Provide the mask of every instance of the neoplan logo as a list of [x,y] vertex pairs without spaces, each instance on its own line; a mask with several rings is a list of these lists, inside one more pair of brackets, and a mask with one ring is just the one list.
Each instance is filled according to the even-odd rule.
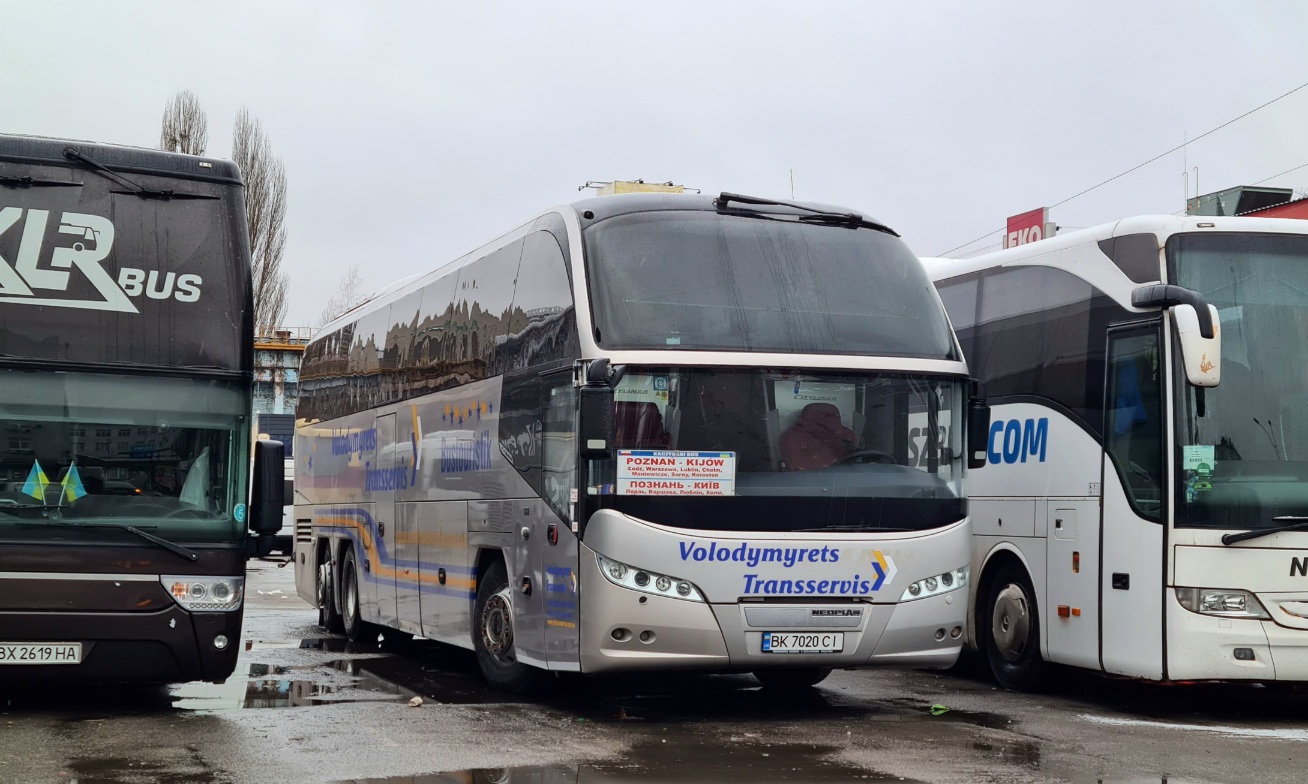
[[1301,558],[1291,558],[1290,575],[1292,577],[1296,576],[1308,577],[1308,556]]
[[[162,273],[132,268],[119,268],[117,282],[100,263],[110,255],[115,237],[114,223],[101,216],[68,212],[62,213],[57,233],[76,237],[70,246],[54,247],[47,268],[39,267],[50,211],[34,209],[23,210],[19,207],[0,207],[0,238],[24,219],[18,251],[12,262],[0,255],[0,303],[27,304],[130,313],[140,313],[130,298],[142,296],[160,300],[173,298],[180,302],[196,302],[200,297],[201,276],[193,274]],[[41,295],[45,292],[68,292],[74,269],[93,286],[101,299],[79,299]]]

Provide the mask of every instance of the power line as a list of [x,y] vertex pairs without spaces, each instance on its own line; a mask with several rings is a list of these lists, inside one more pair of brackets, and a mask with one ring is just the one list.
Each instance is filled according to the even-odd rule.
[[[1099,183],[1053,204],[1049,208],[1060,206],[1080,197],[1173,153],[1246,117],[1307,87],[1308,81],[1283,94],[1191,139]],[[946,256],[960,249],[1005,231],[1005,227],[984,234],[984,235],[944,252],[939,256]]]
[[1252,183],[1252,185],[1257,185],[1275,179],[1303,168],[1308,167],[1308,163],[1305,163],[1280,173],[1256,182]]

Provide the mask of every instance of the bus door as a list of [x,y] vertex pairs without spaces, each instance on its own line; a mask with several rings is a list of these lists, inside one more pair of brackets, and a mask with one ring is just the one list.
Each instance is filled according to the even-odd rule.
[[1166,363],[1161,350],[1161,322],[1155,321],[1112,328],[1108,331],[1104,433],[1101,577],[1101,636],[1100,655],[1103,669],[1111,673],[1155,679],[1163,678],[1165,532],[1164,517],[1164,459],[1165,409],[1163,395]]
[[393,413],[375,418],[376,437],[375,464],[369,471],[370,496],[373,502],[374,532],[377,538],[376,557],[371,565],[371,581],[375,585],[377,606],[376,620],[381,624],[395,626],[397,617],[397,584],[407,565],[416,574],[417,555],[415,539],[412,552],[405,552],[400,544],[399,525],[395,513],[395,497],[400,478],[396,470],[401,447],[396,442],[396,418]]
[[546,545],[541,551],[545,596],[545,654],[550,663],[579,662],[579,543],[571,521],[576,520],[578,461],[576,430],[577,402],[570,368],[543,377],[542,492]]

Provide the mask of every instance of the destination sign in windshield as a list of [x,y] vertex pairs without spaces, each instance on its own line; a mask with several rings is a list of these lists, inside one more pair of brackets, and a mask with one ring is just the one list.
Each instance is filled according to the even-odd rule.
[[734,496],[736,455],[732,452],[663,451],[648,450],[618,450],[617,491],[619,495],[667,495]]

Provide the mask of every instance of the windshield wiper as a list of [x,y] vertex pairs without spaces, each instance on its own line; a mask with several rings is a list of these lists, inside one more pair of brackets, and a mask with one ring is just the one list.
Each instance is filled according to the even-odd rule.
[[1272,519],[1276,521],[1301,521],[1292,524],[1266,529],[1254,530],[1238,533],[1226,534],[1222,536],[1221,540],[1224,545],[1229,545],[1278,533],[1301,530],[1308,530],[1308,517],[1302,516],[1279,516]]
[[77,523],[54,521],[22,521],[14,524],[19,527],[46,527],[124,530],[129,532],[193,562],[199,559],[199,555],[193,551],[170,541],[154,535],[140,528],[121,523]]
[[170,189],[152,189],[146,188],[122,176],[71,147],[66,147],[63,152],[66,159],[82,162],[96,172],[131,189],[127,191],[110,191],[114,194],[136,195],[141,198],[166,201],[174,199],[220,199],[218,195],[185,193],[176,192]]
[[81,183],[56,180],[37,179],[29,176],[15,177],[0,175],[0,186],[11,188],[52,187],[83,187]]
[[714,201],[714,205],[719,208],[726,208],[730,202],[759,205],[780,206],[811,213],[799,219],[803,221],[848,226],[852,228],[863,227],[869,228],[896,236],[901,236],[888,226],[874,222],[857,213],[845,213],[822,210],[794,202],[723,192]]

